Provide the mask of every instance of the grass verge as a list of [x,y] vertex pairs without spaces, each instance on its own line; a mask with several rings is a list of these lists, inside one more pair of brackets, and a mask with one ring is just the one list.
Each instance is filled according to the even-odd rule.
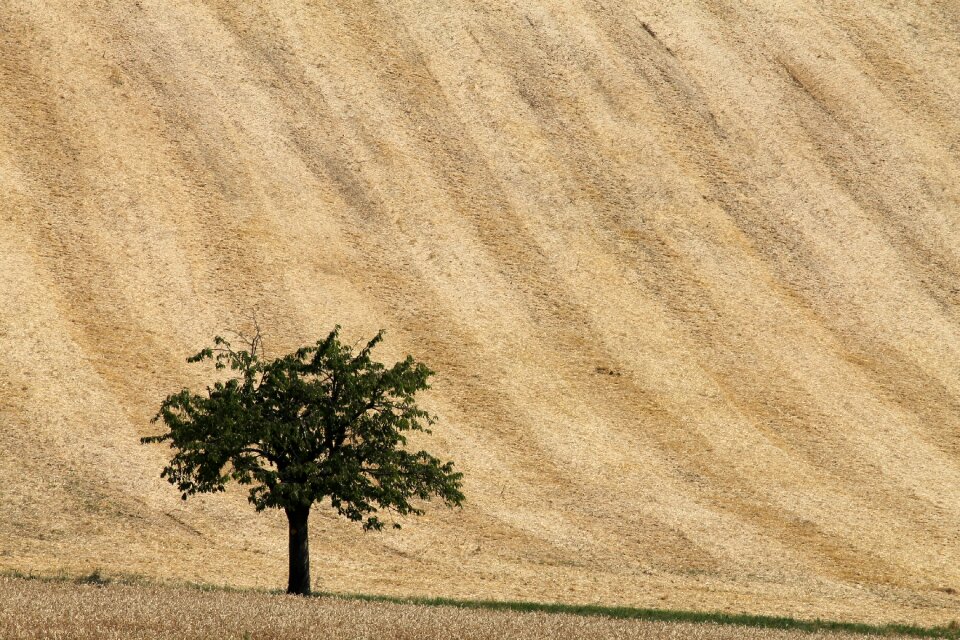
[[877,625],[816,619],[806,620],[787,617],[660,609],[651,609],[594,605],[576,605],[514,601],[463,600],[444,598],[399,597],[359,594],[330,593],[314,593],[318,597],[333,597],[351,600],[427,606],[453,607],[505,611],[559,613],[583,616],[599,616],[617,619],[631,619],[649,621],[730,625],[772,629],[801,631],[813,633],[822,631],[855,633],[867,635],[886,636],[896,635],[920,638],[937,638],[960,639],[960,626],[924,627],[900,624]]
[[[877,625],[816,619],[810,620],[773,616],[611,606],[488,600],[465,600],[449,598],[399,597],[393,596],[331,592],[314,592],[313,597],[368,602],[499,611],[551,613],[630,620],[741,626],[759,628],[808,632],[841,632],[879,636],[902,636],[920,638],[940,638],[960,640],[960,626],[953,624],[946,626],[928,627],[900,624]],[[112,583],[135,586],[153,585],[194,589],[204,591],[251,592],[283,595],[283,590],[270,590],[191,582],[160,582],[136,575],[104,575],[98,570],[83,575],[72,575],[62,572],[54,574],[27,573],[14,570],[0,571],[0,576],[20,579],[104,586]]]

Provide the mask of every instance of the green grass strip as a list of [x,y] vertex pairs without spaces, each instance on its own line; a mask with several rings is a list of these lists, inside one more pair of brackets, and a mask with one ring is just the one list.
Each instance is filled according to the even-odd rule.
[[785,617],[727,613],[603,606],[599,605],[576,605],[513,601],[462,600],[446,598],[397,597],[375,595],[332,593],[314,593],[318,597],[333,597],[350,600],[431,606],[441,606],[502,611],[559,613],[582,616],[599,616],[617,619],[631,619],[649,621],[728,625],[810,632],[830,631],[880,636],[903,636],[921,638],[939,638],[960,639],[960,629],[951,627],[923,627],[900,624],[877,625],[816,619],[806,620]]

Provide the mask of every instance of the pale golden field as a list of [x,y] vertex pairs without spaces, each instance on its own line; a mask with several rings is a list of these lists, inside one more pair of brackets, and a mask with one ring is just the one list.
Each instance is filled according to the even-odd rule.
[[0,569],[78,574],[91,571],[272,588],[285,584],[287,524],[279,513],[256,515],[240,491],[184,503],[158,475],[169,451],[137,444],[163,396],[185,385],[202,385],[208,373],[183,359],[256,312],[274,355],[317,339],[339,322],[350,340],[387,330],[383,359],[412,354],[439,372],[425,404],[441,418],[428,447],[467,474],[463,511],[433,510],[401,531],[366,535],[320,508],[312,518],[313,576],[325,591],[631,605],[931,625],[955,619],[960,605],[960,42],[960,5],[954,0],[488,0],[0,1]]
[[0,636],[10,640],[69,638],[79,640],[193,638],[264,640],[275,639],[376,640],[590,640],[667,639],[700,640],[858,640],[877,636],[840,633],[806,633],[718,625],[615,620],[608,618],[557,614],[481,611],[453,608],[348,601],[330,598],[315,599],[250,593],[203,592],[193,589],[112,585],[101,587],[0,578]]

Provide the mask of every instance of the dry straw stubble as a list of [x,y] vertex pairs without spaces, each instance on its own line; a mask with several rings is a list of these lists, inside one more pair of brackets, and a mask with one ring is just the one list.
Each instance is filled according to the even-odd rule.
[[137,444],[162,396],[207,380],[182,359],[257,309],[277,354],[315,340],[337,322],[355,339],[387,328],[389,357],[411,353],[439,372],[429,406],[442,418],[431,447],[467,474],[465,511],[432,513],[400,534],[363,536],[319,507],[312,522],[318,586],[331,591],[700,609],[883,622],[946,623],[960,606],[960,455],[960,12],[956,1],[768,0],[389,0],[198,0],[125,2],[2,0],[0,29],[0,452],[0,508],[0,568],[81,573],[92,569],[267,588],[284,584],[286,533],[282,514],[254,514],[239,492],[183,504],[158,475],[168,451]]
[[809,633],[706,624],[614,620],[561,614],[504,612],[398,604],[361,602],[331,598],[302,598],[279,595],[136,585],[110,584],[102,586],[0,577],[0,636],[8,640],[34,640],[58,638],[81,640],[186,639],[203,638],[248,638],[252,640],[435,640],[654,640],[672,639],[709,640],[791,640],[796,638],[850,640],[869,637],[847,634]]

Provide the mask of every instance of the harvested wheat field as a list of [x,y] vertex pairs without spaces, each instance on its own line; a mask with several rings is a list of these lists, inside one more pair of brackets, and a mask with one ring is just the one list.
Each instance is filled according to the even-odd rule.
[[[164,395],[206,382],[209,370],[183,361],[227,329],[244,329],[255,312],[274,355],[316,340],[339,322],[350,341],[387,329],[381,359],[411,354],[438,372],[425,403],[440,419],[428,447],[466,473],[463,510],[433,509],[398,532],[365,534],[321,507],[311,518],[313,576],[323,591],[609,604],[932,625],[958,618],[960,574],[960,4],[952,0],[911,1],[380,0],[0,2],[0,525],[0,569],[76,574],[92,571],[255,587],[282,587],[286,570],[286,523],[281,513],[255,514],[240,490],[185,502],[158,476],[169,450],[137,444]],[[84,592],[107,599],[134,596],[112,591]]]
[[[877,636],[823,632],[812,633],[732,626],[627,620],[559,614],[504,612],[399,604],[358,602],[333,598],[312,599],[252,593],[200,592],[194,589],[115,585],[102,586],[56,583],[0,578],[0,601],[9,606],[0,609],[0,628],[5,639],[73,638],[79,640],[187,638],[330,639],[427,640],[431,639],[498,640],[688,639],[693,640],[858,640]],[[888,639],[902,636],[884,634]]]

